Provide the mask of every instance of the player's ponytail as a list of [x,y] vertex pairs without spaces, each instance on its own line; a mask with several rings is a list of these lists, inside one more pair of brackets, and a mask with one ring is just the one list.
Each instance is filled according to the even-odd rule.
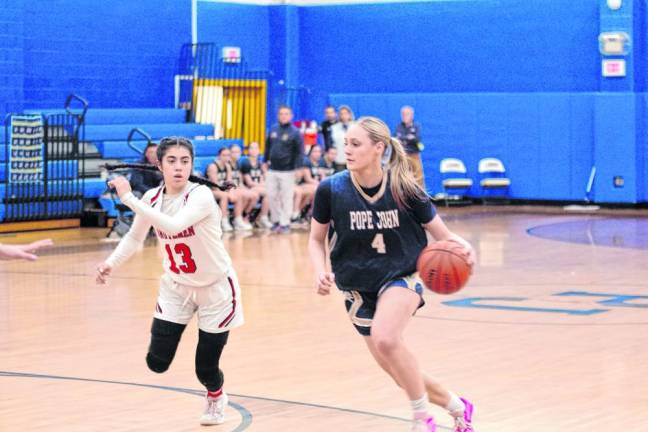
[[408,206],[408,202],[410,198],[425,199],[427,194],[417,183],[412,173],[404,148],[398,139],[392,138],[388,126],[381,120],[375,117],[362,117],[357,122],[368,134],[373,143],[382,143],[386,146],[383,155],[383,163],[390,173],[391,187],[392,195],[401,209]]
[[[158,167],[149,164],[131,163],[111,164],[107,163],[102,166],[107,170],[111,171],[127,169],[134,169],[152,171],[159,171]],[[216,188],[222,191],[226,191],[236,186],[230,182],[225,182],[221,185],[214,183],[203,177],[192,175],[190,175],[188,180],[192,182],[202,184],[212,188]]]

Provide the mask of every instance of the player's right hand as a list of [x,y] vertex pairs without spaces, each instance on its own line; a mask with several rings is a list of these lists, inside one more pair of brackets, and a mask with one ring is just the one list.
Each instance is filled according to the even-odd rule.
[[106,283],[107,279],[111,272],[112,268],[111,265],[110,267],[106,262],[102,263],[97,266],[96,283],[102,285]]
[[335,281],[335,277],[333,273],[329,272],[324,272],[319,275],[317,279],[317,293],[321,295],[326,295],[330,294],[330,291],[333,286]]

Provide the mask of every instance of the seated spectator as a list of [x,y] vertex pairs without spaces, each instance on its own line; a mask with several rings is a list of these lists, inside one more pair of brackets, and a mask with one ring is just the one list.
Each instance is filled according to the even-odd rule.
[[[230,216],[228,208],[229,203],[232,203],[234,207],[233,211],[235,219],[240,218],[243,210],[238,194],[231,194],[232,190],[227,191],[223,191],[216,189],[211,189],[220,207],[222,215],[221,225],[223,232],[232,232],[233,228],[230,222]],[[211,181],[220,185],[227,181],[232,181],[231,167],[230,163],[231,155],[230,149],[226,147],[219,148],[217,160],[209,164],[206,170],[206,177]]]
[[266,193],[264,164],[259,160],[260,151],[258,142],[252,142],[248,147],[248,157],[241,162],[241,171],[244,182],[248,188],[255,192],[260,199],[261,203],[261,207],[258,215],[256,219],[256,223],[257,227],[267,229],[272,228],[272,224],[269,219],[268,215],[269,209],[269,204]]
[[298,222],[302,217],[304,212],[312,203],[318,184],[324,177],[325,170],[321,156],[322,152],[320,147],[316,145],[311,148],[307,158],[303,165],[301,182],[295,187],[295,197],[292,217],[290,222]]
[[330,176],[337,172],[335,162],[337,155],[337,149],[334,147],[330,147],[325,153],[322,159],[323,164],[323,168],[322,168],[324,172],[326,177]]
[[243,208],[242,223],[235,218],[234,223],[234,230],[248,230],[252,228],[251,224],[249,222],[249,217],[259,199],[258,193],[248,188],[243,179],[243,175],[241,171],[241,161],[242,149],[238,144],[234,144],[230,146],[231,154],[231,159],[230,163],[232,175],[232,181],[237,187],[231,191],[236,195],[240,197],[241,204]]
[[[133,194],[139,198],[147,191],[160,185],[162,181],[162,175],[160,171],[154,171],[133,169],[130,173],[130,182]],[[156,166],[158,165],[157,152],[157,143],[149,142],[146,147],[142,158],[139,162],[144,164],[148,164]]]

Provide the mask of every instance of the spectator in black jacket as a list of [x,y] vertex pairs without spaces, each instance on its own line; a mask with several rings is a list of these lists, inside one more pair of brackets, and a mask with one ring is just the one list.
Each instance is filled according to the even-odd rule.
[[327,106],[325,109],[325,120],[321,122],[320,129],[323,140],[325,150],[328,150],[333,144],[331,136],[331,127],[338,121],[337,117],[337,113],[335,107],[331,106]]
[[[157,171],[139,170],[135,169],[131,171],[130,178],[131,187],[133,192],[136,196],[140,197],[147,191],[155,187],[159,186],[162,181],[162,176],[161,172]],[[149,142],[144,150],[144,154],[140,163],[148,164],[157,166],[158,162],[157,155],[157,143]]]
[[417,182],[426,191],[419,145],[421,140],[421,126],[413,121],[414,117],[414,109],[410,106],[403,106],[401,109],[401,122],[396,128],[396,137],[402,144],[406,152],[412,171]]
[[291,108],[282,105],[278,112],[278,123],[272,127],[266,142],[264,157],[269,169],[266,176],[266,187],[270,208],[270,214],[273,225],[273,232],[280,233],[286,233],[290,231],[290,219],[292,210],[296,171],[301,166],[303,159],[303,146],[300,131],[291,124],[293,116]]

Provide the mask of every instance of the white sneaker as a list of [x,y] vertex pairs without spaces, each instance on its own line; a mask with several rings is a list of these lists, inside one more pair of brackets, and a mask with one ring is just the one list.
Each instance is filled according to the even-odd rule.
[[253,228],[252,227],[249,223],[244,221],[240,216],[239,218],[235,218],[234,223],[234,230],[237,231],[245,231],[250,230]]
[[263,216],[259,218],[259,224],[261,228],[267,229],[271,229],[273,225],[270,221],[268,217],[269,216]]
[[221,225],[223,233],[224,232],[229,232],[233,231],[233,228],[228,219],[222,219]]
[[216,398],[206,397],[206,404],[204,412],[200,419],[200,424],[206,426],[223,424],[225,421],[225,409],[228,404],[228,396],[224,391],[222,395]]
[[421,419],[413,420],[412,425],[411,432],[436,432],[436,427],[434,419],[430,416],[425,419]]

